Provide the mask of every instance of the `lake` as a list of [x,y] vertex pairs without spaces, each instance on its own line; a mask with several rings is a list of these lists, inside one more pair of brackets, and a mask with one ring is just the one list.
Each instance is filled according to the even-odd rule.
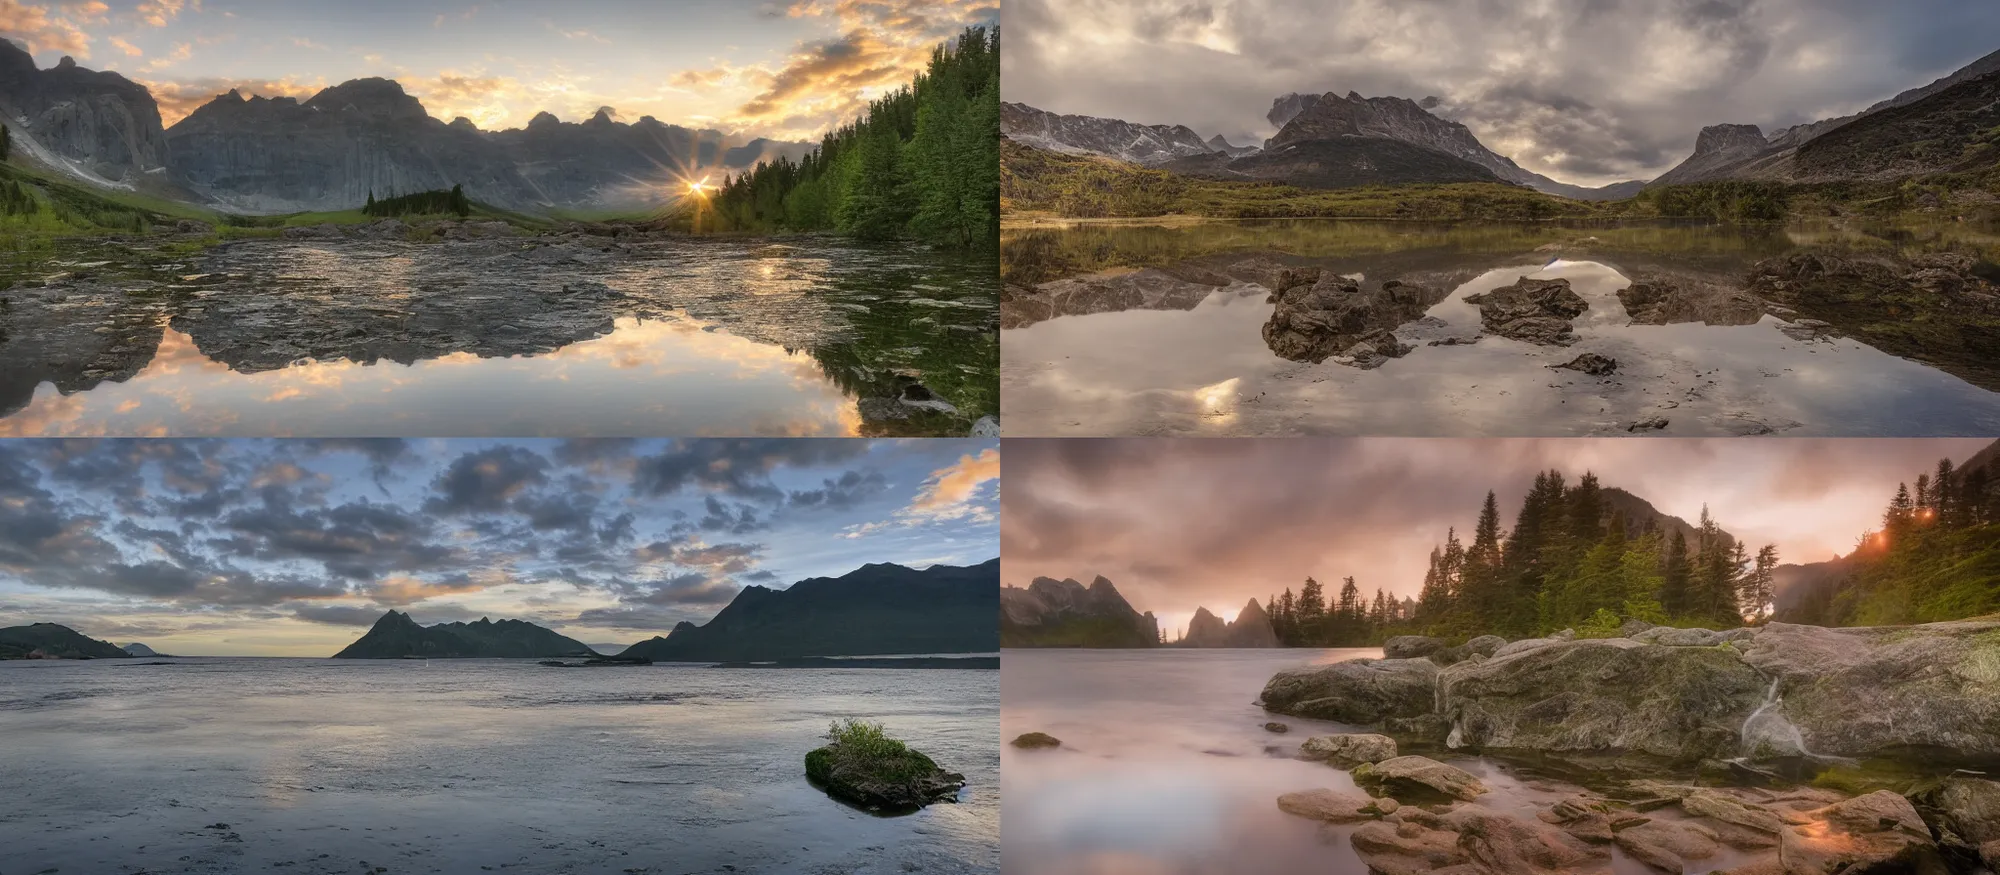
[[[1,760],[0,873],[128,873],[521,873],[904,872],[991,873],[999,869],[999,672],[958,670],[742,670],[687,666],[554,669],[519,660],[174,659],[168,661],[0,662],[0,731],[9,754]],[[834,718],[871,718],[969,781],[959,800],[902,817],[877,817],[835,801],[805,782],[802,761]]]
[[[1299,220],[1159,226],[1095,225],[1010,230],[1002,239],[1009,304],[1003,304],[1002,388],[1009,436],[1258,435],[1556,436],[1623,435],[1961,436],[2000,433],[2000,306],[1983,311],[1945,297],[1802,304],[1795,310],[1747,296],[1748,276],[1758,266],[1808,252],[1899,262],[1944,253],[1967,255],[1999,280],[2000,237],[1982,228],[1732,227],[1664,223],[1580,226]],[[1252,263],[1331,270],[1371,288],[1395,279],[1437,289],[1436,303],[1395,333],[1410,352],[1369,370],[1329,359],[1316,365],[1279,357],[1261,334],[1275,307],[1238,265]],[[1538,345],[1486,332],[1469,297],[1521,279],[1565,279],[1590,308],[1574,321],[1573,345]],[[1618,297],[1637,278],[1686,290],[1686,297],[1643,317]],[[1602,377],[1559,368],[1585,352],[1613,358],[1617,372]],[[1048,312],[1030,291],[1076,287],[1085,286]]]
[[653,235],[594,236],[575,233],[423,243],[362,238],[239,241],[188,253],[186,240],[63,241],[56,251],[9,264],[0,309],[0,435],[224,436],[605,436],[609,435],[962,436],[982,417],[998,416],[996,290],[992,260],[956,258],[905,245],[860,245],[827,238],[699,239]]
[[[1355,827],[1335,827],[1279,811],[1275,799],[1286,792],[1325,788],[1360,794],[1345,770],[1294,758],[1301,742],[1313,735],[1356,730],[1328,721],[1272,716],[1253,704],[1270,676],[1285,668],[1382,655],[1378,650],[1007,650],[1003,656],[1002,738],[1040,730],[1063,740],[1061,749],[1028,751],[1005,747],[1002,754],[1004,871],[1037,875],[1231,875],[1235,873],[1366,875],[1367,869],[1345,839]],[[1450,763],[1478,776],[1492,790],[1479,803],[1523,815],[1575,791],[1486,758],[1447,758]],[[1729,850],[1687,871],[1698,874],[1742,863],[1749,857]],[[1653,871],[1614,849],[1610,868],[1620,875],[1639,875]],[[1290,725],[1286,734],[1269,733],[1262,726],[1273,718]]]

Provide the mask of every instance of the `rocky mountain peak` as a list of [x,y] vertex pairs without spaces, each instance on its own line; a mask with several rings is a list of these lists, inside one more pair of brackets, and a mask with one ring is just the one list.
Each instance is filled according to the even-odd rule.
[[71,56],[65,55],[58,62],[56,69],[63,70],[75,69],[77,65],[75,61]]
[[530,130],[556,126],[560,125],[560,120],[550,112],[540,111],[530,121],[527,126]]
[[1183,125],[1145,125],[1122,120],[1076,115],[1061,115],[1018,103],[1003,103],[1001,107],[1001,132],[1003,136],[1031,147],[1068,154],[1093,154],[1146,165],[1156,165],[1184,157],[1213,154],[1214,150],[1193,130]]
[[1271,109],[1267,112],[1266,119],[1273,125],[1281,128],[1287,123],[1319,100],[1320,94],[1304,94],[1292,92],[1275,99]]
[[615,110],[609,106],[604,106],[599,108],[585,124],[601,126],[615,124]]
[[1729,151],[1750,150],[1761,150],[1767,147],[1768,143],[1760,127],[1756,125],[1734,124],[1722,124],[1704,127],[1698,135],[1695,150],[1696,156]]
[[359,112],[370,116],[388,118],[428,118],[428,114],[416,98],[407,94],[399,83],[394,80],[376,77],[348,81],[321,91],[303,105],[325,112]]

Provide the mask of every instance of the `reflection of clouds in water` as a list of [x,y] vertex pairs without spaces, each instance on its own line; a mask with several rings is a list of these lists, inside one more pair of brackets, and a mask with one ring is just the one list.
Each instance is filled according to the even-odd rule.
[[[1011,435],[1276,433],[1545,436],[1624,433],[1625,424],[1654,414],[1669,417],[1672,434],[1725,434],[1765,426],[1795,434],[1973,434],[2000,431],[2000,397],[1944,373],[1849,340],[1806,342],[1785,337],[1775,316],[1747,326],[1632,325],[1615,293],[1629,283],[1618,271],[1599,263],[1559,260],[1542,267],[1527,263],[1493,269],[1463,284],[1426,314],[1448,323],[1447,329],[1404,329],[1418,344],[1410,354],[1369,372],[1329,362],[1315,366],[1278,359],[1263,342],[1260,332],[1273,307],[1261,298],[1214,293],[1191,311],[1127,311],[1057,318],[1006,332],[1003,395]],[[1480,329],[1479,309],[1463,298],[1510,284],[1521,277],[1566,279],[1592,307],[1575,321],[1579,341],[1571,347],[1540,347],[1489,335],[1470,345],[1427,347],[1432,336],[1469,336]],[[1620,363],[1616,377],[1602,380],[1550,367],[1585,352],[1608,355]]]
[[692,319],[641,320],[623,317],[607,335],[536,356],[486,358],[464,351],[406,365],[391,362],[303,361],[285,368],[246,375],[203,354],[188,335],[167,327],[155,358],[129,380],[66,396],[44,383],[24,410],[0,421],[0,436],[101,434],[227,434],[250,431],[262,434],[615,434],[670,430],[678,434],[857,435],[861,425],[857,406],[827,379],[812,356],[739,337]]

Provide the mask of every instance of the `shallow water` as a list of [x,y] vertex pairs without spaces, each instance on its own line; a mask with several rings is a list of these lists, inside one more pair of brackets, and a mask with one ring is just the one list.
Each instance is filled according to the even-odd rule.
[[[1229,875],[1235,873],[1366,875],[1366,868],[1346,840],[1354,827],[1334,827],[1278,811],[1275,800],[1283,793],[1321,787],[1359,793],[1346,771],[1294,758],[1300,743],[1314,734],[1355,730],[1329,721],[1267,715],[1253,703],[1267,679],[1281,669],[1381,655],[1379,650],[1197,650],[1099,651],[1014,649],[1004,653],[1002,738],[1042,730],[1064,741],[1061,749],[1025,751],[1006,746],[1002,753],[1004,871],[1040,875]],[[1487,759],[1455,758],[1448,761],[1480,777],[1490,789],[1480,804],[1525,815],[1571,793]],[[1611,869],[1622,875],[1652,871],[1615,851]],[[1698,873],[1738,864],[1746,858],[1730,852],[1702,862]],[[1290,725],[1288,734],[1272,734],[1262,728],[1272,718]]]
[[[786,242],[572,237],[419,243],[376,240],[248,241],[177,259],[131,247],[73,252],[47,262],[47,286],[10,288],[0,322],[0,435],[551,435],[963,435],[978,417],[997,413],[995,298],[992,262],[950,258],[903,246],[860,246],[819,239]],[[901,403],[911,382],[929,393],[920,406]]]
[[[1319,237],[1288,223],[1266,230],[1271,241],[1375,283],[1414,273],[1453,277],[1450,297],[1428,310],[1428,319],[1396,332],[1416,349],[1373,370],[1289,361],[1272,354],[1260,334],[1274,307],[1255,285],[1218,289],[1190,310],[1136,310],[1063,316],[1005,331],[1001,381],[1009,436],[1117,435],[1350,434],[1504,436],[1623,435],[1642,419],[1664,418],[1668,426],[1645,435],[1980,435],[2000,433],[2000,395],[1940,369],[1839,336],[1799,340],[1779,330],[1788,324],[1769,314],[1748,325],[1632,325],[1615,292],[1631,284],[1619,265],[1679,263],[1704,276],[1729,276],[1761,258],[1793,250],[1801,241],[1720,229],[1655,228],[1608,235],[1583,254],[1534,254],[1537,240],[1585,232],[1543,228],[1384,229],[1377,224],[1350,223]],[[1592,307],[1575,322],[1577,342],[1568,347],[1540,346],[1491,335],[1467,345],[1430,345],[1431,341],[1481,335],[1479,312],[1462,299],[1522,278],[1567,278]],[[1091,230],[1096,245],[1044,256],[1068,270],[1174,264],[1187,257],[1236,251],[1259,240],[1256,228]],[[1618,360],[1617,374],[1602,378],[1551,368],[1588,351]],[[1010,254],[1014,272],[1033,275],[1042,263]]]
[[[995,872],[999,868],[998,672],[954,670],[736,670],[681,666],[557,670],[511,660],[366,661],[284,659],[174,659],[175,666],[115,661],[0,663],[0,787],[7,787],[0,809],[0,873],[130,873],[432,873]],[[969,780],[959,803],[934,805],[907,817],[883,818],[838,803],[805,783],[802,760],[832,719],[871,718]]]

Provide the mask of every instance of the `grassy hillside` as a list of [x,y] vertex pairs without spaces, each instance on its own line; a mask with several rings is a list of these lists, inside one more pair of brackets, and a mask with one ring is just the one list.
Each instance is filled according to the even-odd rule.
[[1441,220],[1529,220],[1594,217],[1610,212],[1600,205],[1565,199],[1502,183],[1386,186],[1317,190],[1276,183],[1226,181],[1186,176],[1097,157],[1056,154],[1003,139],[1001,181],[1003,212],[1013,219],[1039,215],[1073,218],[1145,218],[1176,214],[1214,218],[1375,218]]
[[1801,183],[1735,180],[1649,188],[1624,201],[1580,202],[1503,183],[1380,186],[1319,190],[1272,182],[1233,181],[1184,175],[1099,157],[1057,154],[1002,140],[1002,209],[1010,222],[1048,218],[1083,219],[1143,219],[1178,215],[1214,219],[1304,218],[1369,218],[1431,221],[1686,218],[1745,224],[1807,218],[1852,217],[1890,220],[1956,218],[1972,221],[2000,221],[2000,127],[1983,134],[1996,148],[1972,148],[1968,154],[1991,156],[1992,161],[1958,161],[1956,170],[1897,179]]

